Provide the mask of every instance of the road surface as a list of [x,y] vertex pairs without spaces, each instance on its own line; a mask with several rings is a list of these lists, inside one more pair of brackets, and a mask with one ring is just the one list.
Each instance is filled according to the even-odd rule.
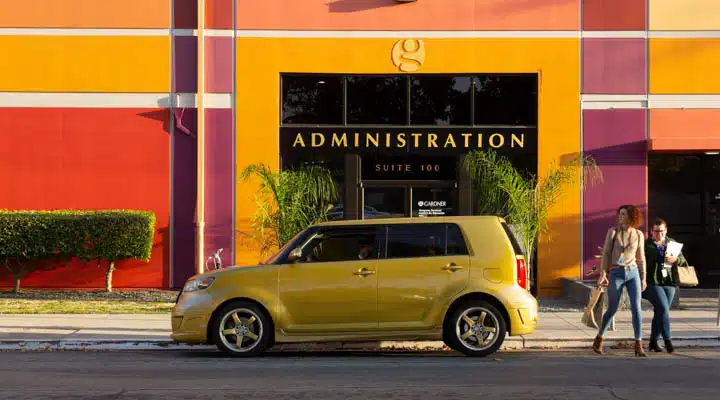
[[587,351],[506,351],[484,359],[474,359],[454,354],[402,354],[384,353],[323,354],[313,353],[271,354],[255,359],[228,359],[215,352],[150,351],[127,352],[0,352],[0,398],[5,399],[246,399],[286,398],[291,399],[377,399],[456,398],[479,399],[490,396],[495,399],[621,399],[720,399],[720,350],[700,349],[680,349],[676,355],[652,353],[648,359],[634,358],[629,350],[607,350],[609,355],[599,356]]

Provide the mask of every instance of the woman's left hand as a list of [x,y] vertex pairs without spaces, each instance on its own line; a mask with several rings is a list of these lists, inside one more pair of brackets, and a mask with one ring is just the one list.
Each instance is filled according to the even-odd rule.
[[666,263],[671,264],[675,263],[677,261],[677,257],[671,256],[667,257],[666,256],[665,261]]
[[647,287],[647,282],[646,280],[642,280],[642,291],[645,291]]

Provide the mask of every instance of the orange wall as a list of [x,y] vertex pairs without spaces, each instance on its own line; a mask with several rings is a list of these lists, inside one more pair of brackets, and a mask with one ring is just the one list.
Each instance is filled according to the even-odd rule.
[[[398,39],[384,38],[238,38],[237,43],[236,149],[238,174],[251,163],[265,163],[278,169],[280,92],[279,77],[282,72],[397,74],[398,70],[391,61],[391,50]],[[424,39],[426,58],[418,73],[439,73],[540,72],[538,173],[545,176],[551,163],[580,152],[579,77],[579,41],[574,39]],[[580,275],[580,189],[577,184],[567,187],[567,193],[549,213],[551,229],[555,235],[553,244],[539,246],[539,262],[541,294],[561,294],[561,277]],[[256,183],[237,182],[236,225],[238,230],[248,229],[249,218],[255,209],[254,195],[258,192]],[[236,261],[240,266],[257,262],[260,257],[256,249],[250,247],[238,237]]]
[[649,131],[650,135],[650,150],[720,150],[720,110],[716,109],[652,109],[650,113]]
[[720,39],[716,38],[650,38],[649,43],[649,84],[650,94],[720,94],[720,74],[717,73],[720,68]]
[[0,0],[0,27],[25,28],[170,28],[170,0]]
[[[156,244],[149,264],[135,261],[122,263],[115,274],[114,283],[115,287],[165,287],[168,279],[170,179],[170,137],[166,131],[170,113],[164,109],[0,108],[0,132],[4,132],[0,149],[0,208],[17,209],[102,209],[125,208],[150,210],[156,213]],[[102,287],[104,283],[102,271],[93,266],[74,264],[68,269],[32,274],[22,282],[22,286],[65,287]],[[3,268],[0,272],[0,285],[10,283]]]
[[260,1],[241,1],[236,13],[238,29],[286,29],[323,30],[575,30],[579,28],[579,0],[422,0],[412,3],[398,3],[393,0],[295,0],[264,0]]

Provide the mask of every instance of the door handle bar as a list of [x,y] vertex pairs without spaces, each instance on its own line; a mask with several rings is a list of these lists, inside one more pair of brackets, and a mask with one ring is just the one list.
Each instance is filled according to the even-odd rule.
[[363,268],[353,273],[353,275],[360,276],[366,276],[375,274],[375,271],[373,270],[368,270],[364,268]]
[[461,266],[457,265],[454,263],[450,263],[442,267],[443,270],[454,272],[455,271],[464,268]]

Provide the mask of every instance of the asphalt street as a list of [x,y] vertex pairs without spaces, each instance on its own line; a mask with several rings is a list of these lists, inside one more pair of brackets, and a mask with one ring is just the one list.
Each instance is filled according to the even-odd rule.
[[649,359],[634,358],[629,350],[608,349],[609,355],[599,356],[587,351],[505,351],[484,359],[474,359],[454,354],[334,353],[320,354],[316,353],[270,354],[256,359],[229,359],[215,352],[152,351],[138,352],[0,352],[0,399],[225,399],[262,398],[321,399],[327,398],[360,399],[469,398],[493,397],[499,399],[674,399],[718,399],[720,395],[720,350],[700,349],[681,349],[675,354],[651,354]]

